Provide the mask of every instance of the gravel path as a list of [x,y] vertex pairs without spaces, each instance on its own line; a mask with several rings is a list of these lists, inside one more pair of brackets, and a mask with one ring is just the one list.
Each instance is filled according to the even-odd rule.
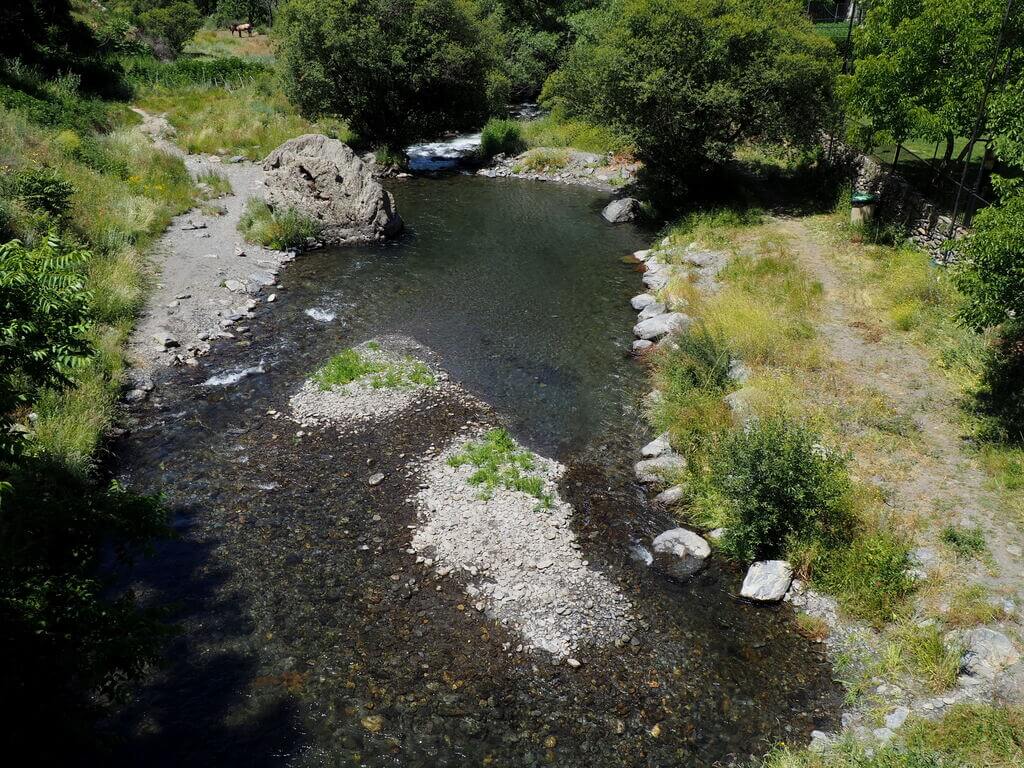
[[209,350],[209,340],[246,333],[244,322],[260,300],[270,300],[280,267],[295,255],[246,244],[237,228],[248,197],[262,195],[263,173],[261,166],[247,161],[227,163],[214,156],[188,155],[169,141],[175,131],[165,119],[136,110],[143,118],[141,129],[159,149],[182,158],[194,177],[213,171],[228,179],[232,192],[210,202],[223,211],[220,215],[193,210],[175,218],[153,250],[154,284],[130,341],[129,351],[134,366],[140,374],[160,365],[190,364]]

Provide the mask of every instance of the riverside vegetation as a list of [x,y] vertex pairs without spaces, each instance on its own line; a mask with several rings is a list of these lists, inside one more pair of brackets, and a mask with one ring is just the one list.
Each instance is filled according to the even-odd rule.
[[[699,198],[698,179],[735,183],[736,157],[784,144],[783,156],[821,165],[813,147],[841,97],[859,118],[858,132],[947,139],[969,133],[1001,11],[997,4],[874,2],[855,40],[855,74],[841,77],[832,42],[815,34],[796,3],[755,0],[619,0],[555,3],[409,0],[393,15],[382,2],[360,5],[314,0],[283,2],[274,27],[279,63],[263,35],[235,41],[212,27],[257,11],[263,24],[277,5],[203,1],[81,3],[16,0],[19,23],[0,29],[0,291],[0,512],[0,595],[10,699],[20,703],[16,728],[59,724],[72,745],[90,741],[92,719],[156,661],[165,630],[156,614],[137,610],[132,594],[109,595],[110,569],[99,568],[109,545],[123,565],[166,527],[158,499],[131,496],[101,471],[103,435],[115,422],[125,340],[146,293],[145,252],[174,216],[225,191],[217,178],[191,179],[182,161],[159,151],[138,133],[128,103],[168,115],[185,150],[258,160],[286,139],[311,131],[390,151],[410,140],[483,124],[486,155],[536,149],[528,162],[551,168],[566,149],[635,155],[646,164],[645,189],[664,216]],[[651,358],[652,378],[664,397],[650,417],[688,460],[681,517],[704,528],[726,527],[721,549],[740,560],[785,555],[813,585],[836,595],[847,613],[878,628],[884,653],[839,666],[853,700],[865,701],[870,680],[915,678],[928,690],[945,690],[955,682],[960,660],[935,628],[969,627],[1007,618],[998,596],[1013,589],[1012,574],[988,572],[1024,520],[1023,272],[1024,198],[1013,169],[1024,165],[1020,13],[1010,16],[986,125],[1003,170],[997,203],[980,214],[955,266],[942,272],[909,246],[872,244],[872,234],[842,225],[846,207],[789,222],[744,207],[688,215],[667,232],[673,244],[696,240],[732,254],[713,294],[680,279],[665,289],[701,322]],[[914,485],[906,466],[934,467],[912,412],[894,393],[846,369],[839,353],[854,334],[910,345],[953,397],[932,409],[972,442],[964,451],[985,471],[986,527],[951,522],[950,498]],[[1019,707],[957,704],[936,723],[910,721],[887,746],[873,749],[843,738],[825,755],[780,746],[765,758],[771,768],[917,768],[921,766],[1015,766],[1024,761],[1024,714]],[[495,431],[453,459],[474,465],[482,489],[509,485],[533,493],[532,477],[507,436]],[[277,248],[297,246],[316,234],[308,224],[253,204],[245,226],[251,238]],[[912,550],[923,538],[949,556],[925,583],[910,576]],[[327,385],[367,373],[364,362],[341,354],[319,374]],[[505,104],[538,96],[550,112],[537,121],[508,121]],[[932,54],[959,33],[961,64]],[[729,369],[737,358],[750,372],[741,387]],[[836,298],[847,300],[847,316],[829,313]]]

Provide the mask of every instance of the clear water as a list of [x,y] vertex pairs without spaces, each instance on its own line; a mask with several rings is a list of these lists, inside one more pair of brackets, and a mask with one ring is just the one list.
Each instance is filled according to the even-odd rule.
[[[398,183],[392,187],[410,231],[398,244],[306,254],[284,271],[278,301],[253,319],[251,339],[224,342],[196,369],[170,369],[120,452],[125,479],[137,489],[165,491],[180,535],[138,569],[133,587],[153,603],[169,606],[181,629],[171,648],[167,667],[153,676],[111,727],[119,742],[103,762],[122,765],[211,765],[524,766],[727,765],[833,724],[839,695],[820,649],[795,634],[789,608],[752,606],[735,600],[741,573],[717,564],[685,584],[668,580],[635,559],[635,544],[673,524],[663,512],[650,508],[628,471],[647,432],[638,408],[645,374],[627,355],[634,318],[627,299],[641,288],[639,276],[621,258],[650,240],[650,234],[604,224],[598,213],[606,199],[590,190],[518,181],[454,177]],[[453,436],[467,419],[505,424],[526,444],[569,465],[561,493],[577,507],[576,532],[591,563],[617,581],[636,607],[635,635],[624,648],[582,648],[583,668],[573,670],[542,655],[510,655],[520,638],[475,611],[456,579],[438,577],[406,553],[416,512],[407,501],[419,482],[406,469],[409,459]],[[441,399],[421,405],[392,423],[342,436],[330,429],[298,437],[295,425],[268,417],[326,357],[344,347],[387,333],[407,334],[432,351],[433,361],[491,407],[479,409]],[[365,478],[378,470],[388,479],[372,489]]]

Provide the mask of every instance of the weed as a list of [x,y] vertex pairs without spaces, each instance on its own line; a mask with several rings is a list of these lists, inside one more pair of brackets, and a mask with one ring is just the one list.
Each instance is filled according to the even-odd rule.
[[802,612],[799,612],[796,618],[797,631],[806,638],[816,642],[822,642],[827,639],[830,633],[828,623],[822,618]]
[[481,145],[480,150],[483,157],[490,158],[498,154],[513,155],[518,154],[525,146],[521,133],[521,128],[519,123],[515,121],[492,118],[483,128],[481,136]]
[[632,146],[630,142],[607,127],[594,125],[581,120],[569,120],[557,109],[542,118],[521,123],[521,134],[527,145],[534,147],[570,147],[581,151],[599,154],[627,154],[632,152]]
[[534,455],[526,450],[519,449],[510,434],[505,429],[497,428],[488,431],[482,441],[468,442],[460,452],[449,457],[447,463],[454,468],[469,465],[476,468],[467,480],[470,484],[481,487],[481,497],[488,500],[499,487],[526,493],[540,500],[542,507],[550,507],[554,499],[543,490],[544,485],[542,476],[530,473],[536,469]]
[[937,624],[919,624],[905,619],[893,627],[888,636],[888,641],[883,652],[887,673],[892,679],[906,673],[923,682],[932,693],[947,691],[954,686],[960,670],[963,648],[955,644],[947,645],[944,639],[944,634]]
[[206,199],[211,199],[228,195],[233,191],[229,180],[222,174],[212,170],[207,170],[198,176],[196,181]]
[[256,198],[250,198],[247,202],[245,210],[239,222],[238,227],[248,241],[278,250],[284,250],[304,247],[309,239],[315,239],[321,231],[321,224],[293,209],[275,211],[262,201]]
[[955,628],[968,628],[1001,620],[1005,617],[1005,610],[1002,605],[994,601],[993,597],[985,586],[980,584],[968,584],[960,587],[953,594],[949,602],[949,609],[943,616],[943,621],[947,626]]
[[563,169],[568,164],[570,157],[568,151],[563,149],[542,148],[530,149],[522,158],[518,166],[522,170],[518,172],[528,172],[549,173]]
[[940,540],[952,549],[958,558],[967,559],[980,557],[987,551],[987,547],[983,530],[979,527],[970,528],[947,525],[940,531]]
[[[349,348],[334,356],[313,374],[312,379],[324,390],[345,385],[357,380],[364,379],[375,389],[393,389],[414,386],[432,386],[437,380],[426,364],[410,357],[406,357],[396,361],[368,357],[355,348]],[[380,351],[380,345],[375,342],[371,342],[366,345],[371,351]]]

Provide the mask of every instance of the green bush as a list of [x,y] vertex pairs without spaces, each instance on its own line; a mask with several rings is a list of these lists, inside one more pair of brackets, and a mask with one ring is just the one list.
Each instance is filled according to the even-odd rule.
[[804,542],[818,542],[828,549],[851,539],[854,523],[846,456],[822,446],[817,435],[805,426],[779,418],[749,422],[743,430],[731,433],[723,440],[712,460],[710,485],[724,509],[728,532],[721,542],[724,550],[745,561],[783,556],[794,546]]
[[1024,322],[1018,321],[1001,327],[999,336],[986,353],[980,385],[976,395],[975,410],[982,418],[986,436],[1004,443],[1024,444]]
[[16,172],[13,179],[13,193],[31,209],[49,214],[56,217],[63,217],[71,207],[71,197],[75,191],[74,186],[53,169],[44,167],[30,167]]
[[292,209],[280,211],[273,210],[264,202],[252,197],[247,203],[245,211],[240,219],[238,227],[248,241],[278,250],[285,250],[305,247],[309,239],[314,239],[320,234],[321,228],[319,223]]
[[136,18],[140,28],[146,36],[158,39],[175,55],[180,54],[184,46],[202,25],[202,18],[193,3],[180,1],[143,11]]
[[973,230],[960,247],[962,252],[953,272],[955,282],[967,300],[961,312],[962,319],[971,326],[978,329],[999,325],[1013,319],[1024,318],[1024,259],[1020,258],[1024,250],[1024,194],[1018,194],[980,212],[973,221]]
[[513,155],[518,154],[525,146],[521,134],[520,124],[516,121],[493,118],[485,125],[481,135],[481,153],[486,158],[490,158],[498,154]]
[[969,528],[945,525],[940,533],[940,540],[951,548],[959,558],[966,559],[979,557],[986,552],[987,548],[984,533],[980,527]]

